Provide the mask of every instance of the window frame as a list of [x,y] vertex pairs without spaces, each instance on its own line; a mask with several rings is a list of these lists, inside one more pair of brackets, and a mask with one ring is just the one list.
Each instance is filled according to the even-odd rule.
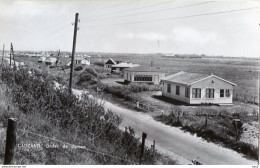
[[180,95],[180,86],[178,85],[176,85],[176,90],[175,94],[178,95]]
[[[192,98],[199,99],[201,98],[201,88],[192,88]],[[195,89],[195,94],[194,92]]]
[[215,97],[215,89],[213,88],[206,88],[206,91],[205,98],[210,99],[214,99]]
[[230,97],[231,96],[230,89],[226,89],[225,92],[225,97]]
[[[225,96],[225,89],[220,89],[220,94],[220,98],[224,98]],[[222,90],[223,92],[222,94],[221,92]]]
[[190,88],[189,87],[185,87],[185,96],[186,98],[190,98]]

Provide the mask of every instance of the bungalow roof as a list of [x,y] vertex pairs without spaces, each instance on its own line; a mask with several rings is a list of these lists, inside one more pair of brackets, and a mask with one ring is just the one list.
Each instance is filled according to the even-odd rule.
[[203,74],[195,73],[190,73],[181,71],[175,74],[170,75],[162,79],[162,81],[169,81],[174,83],[178,83],[187,85],[191,85],[196,83],[202,81],[211,77],[215,77],[234,86],[236,86],[237,85],[233,83],[217,76],[212,74],[212,75]]

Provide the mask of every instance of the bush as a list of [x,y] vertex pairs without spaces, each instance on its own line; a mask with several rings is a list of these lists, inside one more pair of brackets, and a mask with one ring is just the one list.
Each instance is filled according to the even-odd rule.
[[93,64],[95,65],[104,67],[104,63],[102,62],[94,62]]
[[79,71],[83,69],[83,67],[81,66],[76,67],[74,69],[75,71]]
[[[38,71],[26,69],[15,70],[8,67],[4,67],[2,73],[2,81],[7,84],[9,92],[8,95],[12,97],[13,104],[16,104],[19,109],[28,119],[38,116],[37,119],[45,122],[44,127],[40,127],[36,124],[29,127],[27,124],[18,126],[22,129],[37,129],[33,132],[44,135],[49,134],[53,137],[53,133],[50,133],[55,127],[58,131],[55,136],[61,138],[66,142],[69,138],[69,143],[73,143],[80,144],[94,150],[99,150],[101,149],[107,153],[131,161],[138,162],[140,151],[140,142],[134,136],[134,131],[122,133],[118,128],[121,120],[117,115],[108,110],[104,109],[103,104],[94,99],[89,98],[87,95],[83,95],[81,99],[71,94],[67,88],[55,88],[53,83],[54,77],[50,76],[46,73],[42,73]],[[97,154],[91,154],[98,163],[105,164],[130,164],[127,162],[113,159],[113,157],[108,157]],[[154,164],[154,157],[151,156],[151,151],[147,149],[144,154],[143,160],[143,164]],[[44,164],[57,164],[56,157],[52,157]],[[91,81],[93,76],[90,74],[85,74],[85,81]],[[57,153],[49,150],[43,156],[55,155]],[[24,120],[21,124],[25,124]]]

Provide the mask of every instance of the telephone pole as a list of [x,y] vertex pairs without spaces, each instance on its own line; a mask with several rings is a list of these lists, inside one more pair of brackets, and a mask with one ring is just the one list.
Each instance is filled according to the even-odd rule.
[[71,65],[70,75],[69,88],[72,93],[72,85],[73,69],[74,59],[76,44],[77,33],[78,27],[78,18],[79,14],[77,13],[76,12],[75,17],[74,29],[73,44],[72,52]]
[[2,59],[1,65],[2,64],[3,65],[4,54],[5,44],[3,44]]
[[11,53],[12,49],[12,44],[11,42],[10,53],[10,68],[11,66],[11,55],[12,51]]
[[14,56],[13,46],[11,42],[11,50],[13,57],[13,62],[14,66],[16,66]]

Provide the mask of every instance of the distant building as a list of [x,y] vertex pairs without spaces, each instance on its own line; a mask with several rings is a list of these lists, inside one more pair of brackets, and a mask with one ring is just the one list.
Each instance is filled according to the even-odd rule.
[[124,72],[125,69],[126,71],[126,69],[139,66],[139,64],[133,64],[129,62],[121,62],[121,63],[114,65],[111,66],[111,73],[116,72]]
[[41,63],[46,61],[46,57],[41,57],[38,59],[38,63]]
[[48,65],[55,65],[57,61],[57,58],[52,57],[48,57],[47,59],[46,57],[45,64]]
[[167,74],[162,70],[158,69],[154,67],[136,66],[138,67],[133,67],[125,70],[124,73],[124,78],[125,82],[143,83],[158,84],[159,84],[162,78],[165,78],[165,74]]
[[[75,64],[88,65],[90,65],[90,61],[86,58],[76,57],[74,61]],[[67,66],[70,66],[71,65],[71,61],[67,63]]]
[[104,64],[104,69],[110,69],[111,67],[112,66],[118,64],[111,58],[109,58]]
[[189,73],[181,71],[181,72],[168,76],[161,80],[163,84],[162,91],[162,95],[166,97],[170,98],[190,104],[232,104],[233,90],[233,86],[236,86],[236,84],[224,79],[214,75],[201,74],[193,73]]

